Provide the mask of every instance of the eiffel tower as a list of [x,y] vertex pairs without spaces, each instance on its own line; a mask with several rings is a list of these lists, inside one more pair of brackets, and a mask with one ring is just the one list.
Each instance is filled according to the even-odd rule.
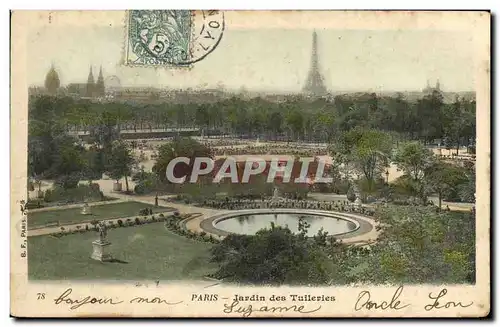
[[303,88],[303,92],[309,95],[314,96],[323,96],[327,94],[327,90],[324,84],[324,79],[319,69],[317,47],[317,35],[315,30],[313,33],[312,47],[311,60],[311,64],[306,82]]

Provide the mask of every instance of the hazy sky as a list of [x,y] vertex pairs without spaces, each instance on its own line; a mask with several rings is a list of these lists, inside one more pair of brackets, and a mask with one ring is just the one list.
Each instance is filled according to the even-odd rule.
[[[302,88],[310,65],[312,30],[309,25],[306,29],[246,29],[228,24],[218,47],[190,70],[161,68],[133,68],[121,66],[120,61],[123,55],[124,26],[107,26],[83,27],[77,25],[61,26],[56,24],[46,26],[31,33],[28,39],[28,85],[42,85],[47,71],[53,63],[60,76],[62,85],[75,82],[86,82],[90,64],[94,68],[95,78],[101,64],[105,76],[116,75],[120,78],[122,86],[143,85],[177,87],[217,86],[221,84],[230,89],[246,88],[250,90],[276,90],[297,91]],[[439,77],[443,90],[462,91],[474,90],[474,45],[472,35],[462,32],[427,30],[359,30],[317,29],[320,66],[328,89],[332,91],[367,90],[381,91],[418,90],[424,87],[428,78],[433,85]]]

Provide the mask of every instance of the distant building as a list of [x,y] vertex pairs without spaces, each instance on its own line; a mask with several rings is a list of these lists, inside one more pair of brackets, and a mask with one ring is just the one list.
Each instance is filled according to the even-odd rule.
[[98,77],[97,81],[95,83],[92,68],[90,66],[88,78],[86,83],[72,83],[68,84],[67,89],[67,93],[71,96],[79,98],[101,98],[105,96],[105,88],[103,75],[101,66]]
[[103,75],[102,71],[102,67],[101,65],[97,81],[94,88],[94,92],[93,96],[96,97],[103,97],[105,94],[105,88]]
[[89,98],[95,98],[104,97],[105,93],[105,91],[104,80],[102,71],[102,67],[101,65],[98,77],[97,82],[94,82],[93,72],[92,71],[92,67],[90,67],[86,88],[86,92],[85,96]]
[[60,86],[60,81],[59,76],[54,67],[54,65],[52,65],[46,76],[44,85],[45,87],[45,92],[51,95],[55,95],[58,93]]
[[114,97],[121,100],[138,101],[142,102],[143,101],[147,102],[157,100],[160,98],[160,93],[157,89],[149,87],[132,87],[128,88],[122,88],[114,92]]
[[435,87],[431,87],[429,80],[427,80],[427,83],[426,88],[425,88],[421,91],[426,94],[431,94],[435,91],[440,92],[442,92],[440,83],[439,78],[436,82]]
[[91,98],[92,97],[93,97],[95,86],[94,78],[93,76],[92,67],[90,67],[89,73],[86,85],[85,97]]
[[315,31],[313,33],[312,45],[311,60],[310,68],[307,79],[303,88],[303,92],[309,96],[320,97],[327,96],[328,92],[324,83],[324,78],[320,71],[317,44],[317,35]]

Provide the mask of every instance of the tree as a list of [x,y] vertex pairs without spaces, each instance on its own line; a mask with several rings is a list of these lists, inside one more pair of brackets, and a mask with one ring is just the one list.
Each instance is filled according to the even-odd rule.
[[402,283],[441,283],[445,282],[464,283],[474,283],[475,217],[468,212],[459,212],[437,211],[433,208],[428,206],[389,206],[378,209],[377,216],[384,225],[376,245],[369,255],[362,258],[362,262],[367,263],[371,271],[371,283],[376,278],[384,278],[379,282]]
[[30,98],[29,105],[28,145],[28,172],[30,176],[35,176],[38,178],[47,178],[57,177],[57,170],[53,166],[57,158],[61,159],[60,156],[60,147],[72,147],[76,140],[67,136],[64,124],[58,116],[66,106],[71,106],[72,101],[66,98],[61,98],[46,96],[39,97]]
[[394,161],[398,168],[404,172],[407,176],[411,178],[410,184],[420,198],[424,201],[426,200],[426,196],[424,193],[424,187],[423,183],[425,171],[434,164],[435,160],[433,153],[429,150],[421,143],[417,141],[412,142],[407,142],[400,145],[394,157]]
[[159,183],[157,176],[153,173],[147,172],[142,171],[133,176],[133,179],[136,183],[134,190],[135,193],[140,195],[147,194],[153,192],[157,193],[163,190],[161,186],[164,184]]
[[396,153],[394,158],[394,162],[397,166],[402,171],[416,181],[422,180],[423,178],[424,171],[434,163],[434,156],[431,151],[424,147],[422,143],[413,141],[401,144]]
[[83,160],[84,160],[82,172],[82,178],[86,179],[91,186],[93,180],[102,178],[102,174],[105,170],[103,151],[94,146],[92,146],[85,152]]
[[442,93],[436,90],[430,94],[425,96],[417,101],[416,108],[417,116],[419,120],[420,137],[427,141],[429,141],[433,139],[442,137],[443,133],[443,111],[444,101]]
[[444,132],[445,136],[450,142],[456,146],[456,154],[459,155],[460,142],[465,133],[465,127],[467,123],[466,118],[461,102],[458,97],[453,104],[444,107],[443,113],[444,119]]
[[462,202],[474,203],[475,202],[476,184],[476,173],[474,164],[473,164],[469,166],[471,167],[466,167],[466,173],[467,181],[459,185],[459,196]]
[[121,141],[115,141],[112,145],[111,152],[110,157],[109,155],[106,171],[109,176],[118,182],[122,177],[125,177],[126,187],[126,191],[129,192],[128,177],[131,173],[133,167],[135,163],[135,160],[132,154],[131,150],[125,142]]
[[118,127],[120,119],[119,115],[115,112],[111,111],[105,111],[101,112],[95,116],[93,121],[93,125],[89,127],[89,134],[91,138],[91,143],[95,143],[99,148],[104,150],[105,154],[109,154],[113,145],[113,142],[119,139],[120,136]]
[[438,196],[438,205],[441,209],[442,199],[445,198],[452,200],[456,200],[458,197],[458,192],[459,186],[467,181],[467,176],[464,169],[453,164],[447,163],[441,160],[426,169],[425,174],[426,177],[424,182],[428,184],[431,188]]
[[334,118],[335,120],[333,113],[325,111],[321,111],[323,112],[318,112],[317,117],[314,121],[316,125],[315,124],[315,129],[320,136],[320,139],[324,140],[328,142],[331,138],[333,136]]
[[171,160],[180,157],[186,157],[190,159],[189,164],[179,163],[174,167],[173,175],[177,178],[185,176],[187,181],[190,178],[194,163],[195,158],[199,157],[210,158],[214,158],[211,149],[191,138],[176,138],[175,140],[160,147],[158,151],[158,157],[152,169],[161,181],[166,183],[170,183],[166,176],[166,170]]
[[455,146],[457,155],[459,154],[459,149],[461,144],[469,145],[474,142],[475,134],[475,102],[468,101],[464,99],[459,99],[457,95],[454,103],[444,107],[443,112],[443,116],[444,136],[449,140],[450,146]]
[[286,116],[285,118],[285,122],[289,129],[293,138],[296,140],[300,139],[303,132],[304,120],[303,114],[297,109],[296,109],[294,105],[289,111]]
[[271,113],[267,120],[267,129],[269,130],[271,134],[273,139],[277,139],[276,138],[282,131],[283,121],[283,117],[281,113],[279,112],[275,112]]
[[73,188],[77,186],[85,167],[85,153],[86,151],[84,147],[76,143],[74,138],[67,136],[64,134],[54,139],[51,145],[53,148],[51,156],[51,165],[49,169],[44,172],[44,177],[56,179],[56,184],[58,184],[65,188]]
[[332,155],[339,158],[339,154],[344,158],[341,160],[347,164],[352,163],[355,173],[363,175],[366,179],[369,192],[373,191],[376,179],[378,179],[384,170],[388,165],[388,161],[392,146],[392,141],[390,135],[382,131],[370,129],[357,128],[343,134],[340,138],[338,143],[333,145],[335,153]]

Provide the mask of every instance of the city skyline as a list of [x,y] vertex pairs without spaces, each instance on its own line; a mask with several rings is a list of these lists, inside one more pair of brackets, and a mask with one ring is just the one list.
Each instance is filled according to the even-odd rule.
[[[113,27],[97,27],[90,29],[71,27],[64,30],[46,27],[30,39],[29,44],[38,60],[28,60],[29,71],[28,82],[30,86],[42,86],[47,71],[53,64],[63,85],[86,82],[90,65],[96,72],[102,64],[104,76],[117,75],[123,87],[143,86],[174,89],[201,88],[216,88],[222,86],[228,90],[238,90],[299,93],[303,90],[310,69],[313,29],[295,30],[227,30],[219,47],[205,59],[197,63],[190,70],[161,68],[154,69],[120,66],[123,44],[122,29]],[[361,91],[383,92],[418,91],[425,88],[429,79],[433,85],[438,78],[443,90],[453,92],[474,91],[472,39],[463,33],[431,31],[380,31],[318,30],[318,65],[329,93]],[[45,48],[43,44],[53,43],[52,38],[58,38],[62,48]],[[80,42],[64,36],[77,35],[74,29],[82,30]],[[97,50],[106,46],[111,49],[101,52]],[[247,40],[237,44],[237,40]],[[380,47],[381,42],[388,47]]]
[[[428,92],[432,90],[438,90],[443,92],[456,93],[465,93],[476,92],[473,90],[443,90],[441,86],[441,82],[438,77],[435,81],[427,79],[426,84],[419,89],[397,90],[391,90],[367,89],[335,90],[328,90],[327,94],[346,93],[374,92],[387,93],[423,92]],[[226,91],[232,93],[241,93],[241,92],[269,94],[280,93],[280,90],[261,90],[257,89],[249,90],[243,87],[230,89],[225,87],[222,83],[218,83],[216,86],[209,88],[205,88],[200,90],[211,90]],[[130,89],[137,88],[161,90],[161,89],[170,90],[196,90],[198,87],[176,88],[168,87],[161,85],[154,86],[148,85],[120,85],[118,87],[124,89]],[[104,75],[104,83],[107,90],[116,90],[117,86],[116,83],[120,83],[120,79],[115,75]],[[82,86],[88,84],[84,81],[78,81],[65,84],[61,82],[60,88],[66,88],[74,86]],[[308,94],[313,95],[311,92],[307,91],[308,80],[305,81],[303,89],[299,90],[290,91],[289,94]],[[41,84],[37,85],[30,85],[29,88],[45,88],[45,86]],[[89,70],[94,71],[96,67],[91,65]],[[52,65],[48,73],[49,75],[54,69]],[[99,72],[102,72],[102,64],[99,69]]]

